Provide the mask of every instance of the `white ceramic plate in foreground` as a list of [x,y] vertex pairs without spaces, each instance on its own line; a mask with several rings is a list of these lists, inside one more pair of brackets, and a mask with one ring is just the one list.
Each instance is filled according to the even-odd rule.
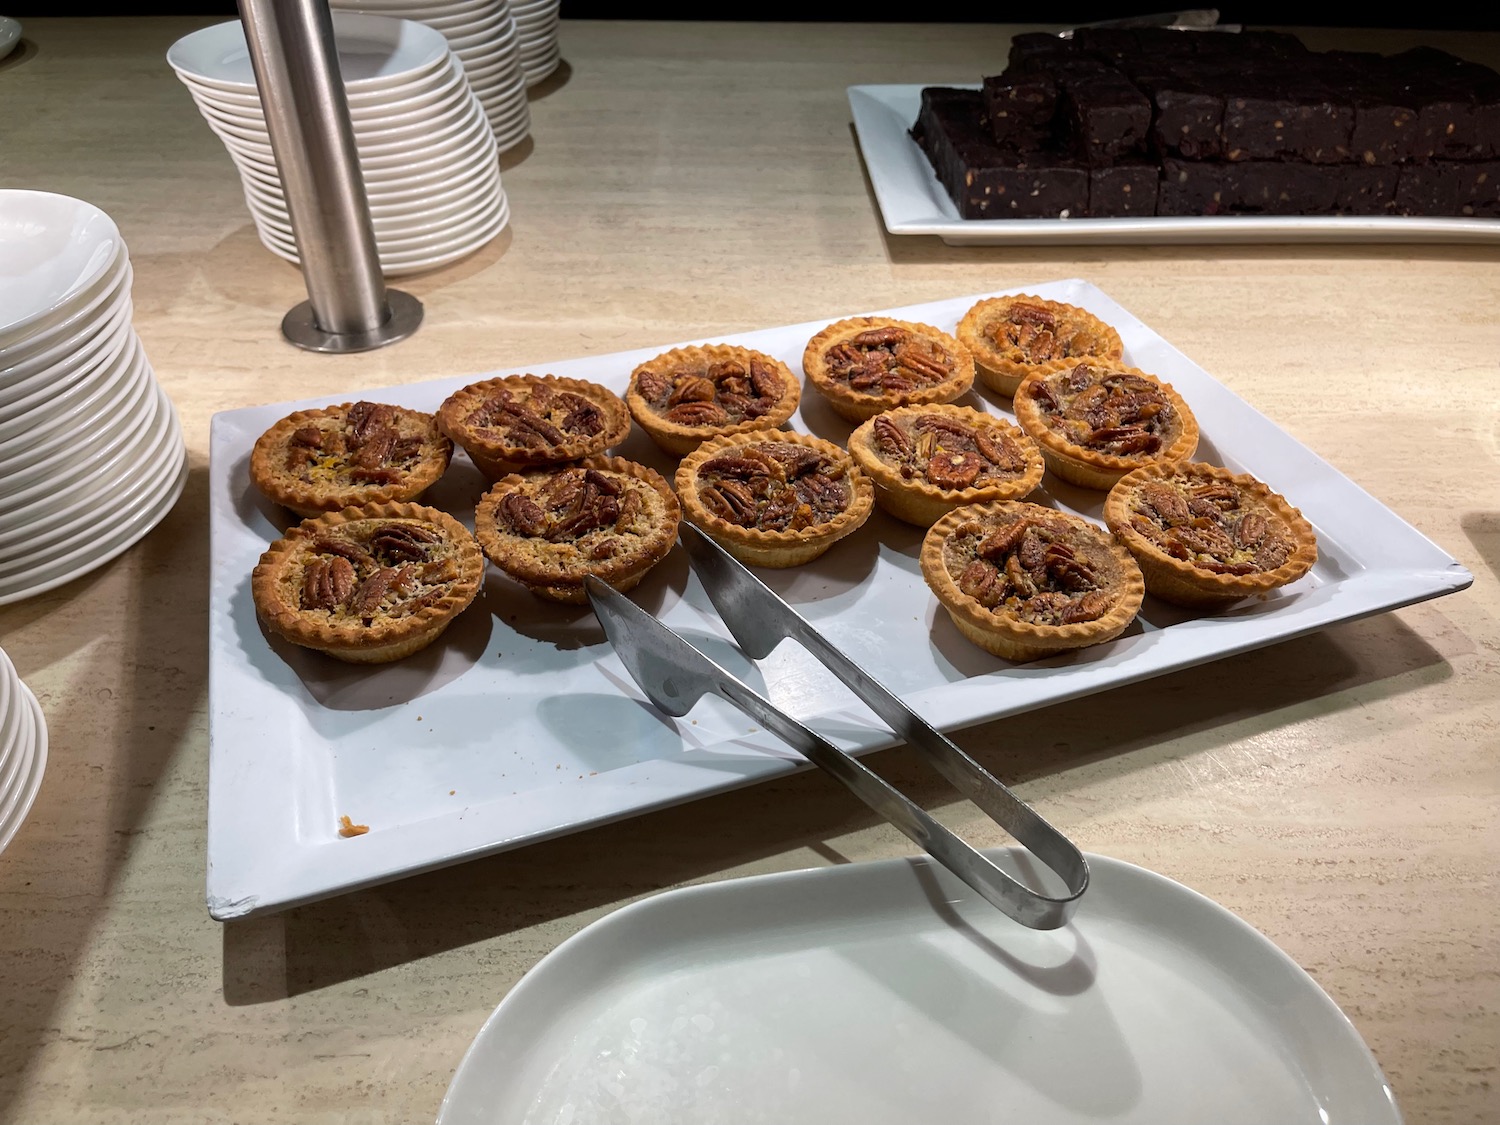
[[[293,521],[248,482],[248,452],[263,431],[293,410],[330,403],[322,399],[247,408],[215,415],[211,437],[210,776],[207,889],[210,912],[221,919],[272,909],[525,844],[806,768],[803,759],[719,699],[706,699],[680,721],[667,720],[644,702],[587,609],[540,602],[491,567],[482,596],[431,648],[390,666],[354,667],[268,639],[255,617],[249,577],[263,551]],[[923,532],[879,514],[816,562],[795,569],[763,572],[766,581],[826,635],[936,725],[953,730],[1160,675],[1468,587],[1473,578],[1455,560],[1187,358],[1094,286],[1078,280],[1033,286],[1036,295],[1087,308],[1121,332],[1127,363],[1164,377],[1187,399],[1201,426],[1199,458],[1255,474],[1301,509],[1318,533],[1321,559],[1309,576],[1275,594],[1208,615],[1174,610],[1150,598],[1137,621],[1118,641],[1020,666],[991,656],[963,639],[926,587],[916,561]],[[699,640],[784,708],[855,753],[892,745],[893,735],[817,662],[792,643],[753,666],[739,657],[678,549],[631,596],[671,627]],[[868,310],[834,308],[819,320],[716,338],[769,353],[798,371],[807,340],[833,320]],[[592,381],[622,394],[634,366],[675,345],[522,368]],[[486,486],[462,453],[425,501],[467,520]],[[434,411],[447,395],[485,373],[345,395]],[[790,426],[842,442],[852,430],[810,389]],[[1099,521],[1104,494],[1048,482],[1031,499]],[[886,311],[950,331],[982,293]],[[676,465],[637,430],[615,452],[671,475]],[[341,814],[371,827],[356,839],[337,836]],[[999,402],[974,393],[964,401],[1004,417]]]
[[1398,1125],[1402,1118],[1375,1059],[1348,1020],[1315,981],[1257,931],[1212,901],[1166,878],[1117,860],[1089,855],[1093,880],[1068,928],[1041,934],[1008,921],[941,868],[924,860],[896,860],[755,877],[667,892],[607,915],[560,945],[525,976],[489,1018],[456,1072],[438,1115],[439,1125],[770,1122],[780,1125],[1043,1122],[1054,1125]]
[[[895,235],[935,235],[952,245],[1045,244],[1292,242],[1500,242],[1500,220],[1486,219],[1370,216],[1258,216],[963,220],[923,153],[909,134],[920,107],[922,85],[860,85],[847,88],[857,139],[887,231]],[[964,87],[963,83],[928,83]]]

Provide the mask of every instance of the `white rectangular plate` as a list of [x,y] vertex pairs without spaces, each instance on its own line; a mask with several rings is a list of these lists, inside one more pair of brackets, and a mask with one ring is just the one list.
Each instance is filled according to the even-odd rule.
[[1207,243],[1230,242],[1500,242],[1500,220],[1379,216],[1258,216],[963,220],[925,155],[908,133],[917,117],[923,85],[861,85],[847,88],[858,141],[887,231],[896,235],[936,235],[952,245],[977,245],[1030,243],[1075,244],[1146,242]]
[[[261,432],[294,409],[329,404],[321,400],[239,409],[214,416],[211,436],[210,777],[207,890],[210,913],[221,919],[282,907],[555,836],[804,768],[803,760],[719,699],[706,699],[680,721],[652,709],[609,649],[590,610],[541,602],[491,568],[481,596],[430,649],[388,666],[350,666],[268,638],[257,621],[250,592],[251,570],[292,516],[261,498],[247,478],[248,453]],[[1064,657],[1018,666],[990,656],[962,638],[926,588],[916,561],[923,532],[879,513],[821,559],[798,569],[760,572],[769,585],[936,726],[951,730],[1158,675],[1464,588],[1473,578],[1451,558],[1085,281],[1033,286],[1038,295],[1087,308],[1120,331],[1128,362],[1171,381],[1193,409],[1203,433],[1197,458],[1253,473],[1300,507],[1319,533],[1321,558],[1314,570],[1293,586],[1213,616],[1192,615],[1148,600],[1139,620],[1121,639]],[[784,644],[757,668],[735,651],[679,547],[632,594],[633,599],[847,750],[872,750],[894,742],[879,720],[795,644]],[[622,393],[632,369],[664,347],[566,361],[533,370],[598,382]],[[846,311],[831,310],[827,319],[724,338],[778,357],[797,371],[807,339]],[[486,483],[461,454],[425,501],[467,520]],[[450,392],[483,376],[465,376],[367,392],[366,397],[432,412]],[[791,426],[843,443],[851,429],[809,390]],[[982,293],[887,311],[950,331]],[[1049,480],[1032,498],[1098,520],[1103,496]],[[673,465],[637,430],[616,452],[671,475]],[[347,840],[336,833],[343,814],[371,830]],[[962,402],[1003,414],[996,404],[973,392]]]

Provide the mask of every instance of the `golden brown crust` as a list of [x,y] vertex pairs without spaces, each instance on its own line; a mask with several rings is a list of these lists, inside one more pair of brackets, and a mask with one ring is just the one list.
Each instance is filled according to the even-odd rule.
[[440,510],[409,503],[384,503],[355,507],[305,520],[265,550],[252,575],[252,595],[258,614],[269,630],[288,641],[353,663],[385,663],[408,655],[428,646],[477,595],[482,581],[484,561],[477,543],[461,523]]
[[1297,509],[1255,477],[1208,464],[1188,462],[1144,467],[1125,476],[1110,490],[1102,512],[1109,528],[1140,564],[1148,592],[1169,602],[1192,607],[1214,607],[1273,590],[1297,580],[1308,572],[1319,557],[1315,532]]
[[958,508],[936,522],[924,539],[919,561],[925,580],[963,635],[987,651],[1011,660],[1030,660],[1115,639],[1135,620],[1144,594],[1143,577],[1132,556],[1103,530],[1083,518],[1019,500]]
[[599,454],[623,441],[630,431],[631,418],[624,401],[608,389],[588,381],[545,375],[524,374],[489,379],[460,388],[443,401],[436,416],[440,430],[465,450],[483,474],[493,482],[509,474],[541,466],[563,464]]
[[296,412],[277,422],[260,436],[252,449],[249,470],[252,483],[268,498],[305,517],[365,504],[416,500],[444,474],[450,462],[454,445],[438,428],[433,415],[401,407],[361,401]]
[[632,417],[662,450],[679,456],[690,452],[709,438],[754,430],[775,429],[791,418],[800,401],[801,383],[785,364],[759,351],[727,344],[711,344],[672,349],[639,365],[632,374],[625,398]]
[[1044,464],[1039,449],[1022,431],[1004,419],[971,408],[938,404],[903,407],[877,415],[861,424],[849,437],[848,450],[874,484],[876,503],[896,517],[925,528],[954,508],[981,502],[1020,499],[1034,490],[1043,478]]
[[1135,368],[1119,365],[1077,364],[1065,371],[1029,374],[1018,388],[1013,404],[1018,424],[1039,445],[1048,469],[1067,482],[1106,491],[1124,475],[1147,464],[1168,463],[1188,459],[1197,447],[1200,429],[1188,405],[1169,383]]
[[864,524],[873,509],[873,486],[844,449],[823,439],[793,432],[748,432],[709,440],[683,460],[674,479],[684,515],[742,562],[765,567],[791,567],[813,560]]
[[1049,373],[1070,368],[1081,361],[1118,362],[1123,354],[1123,344],[1116,330],[1082,308],[1025,294],[983,299],[968,310],[957,326],[956,337],[973,355],[978,379],[986,386],[1002,395],[1013,396],[1022,379],[1035,372]]
[[591,574],[623,591],[636,585],[674,546],[681,514],[679,503],[665,479],[648,467],[620,458],[598,457],[578,464],[509,475],[494,485],[476,506],[475,533],[487,559],[542,598],[576,604],[587,604],[584,577]]
[[974,380],[974,361],[967,348],[950,335],[930,325],[882,317],[854,317],[832,323],[813,336],[804,350],[803,369],[809,380],[841,416],[857,422],[903,405],[951,403],[969,390]]

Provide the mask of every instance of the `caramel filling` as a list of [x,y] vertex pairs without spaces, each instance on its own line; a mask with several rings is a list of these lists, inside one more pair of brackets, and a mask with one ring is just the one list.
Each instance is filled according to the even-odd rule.
[[362,401],[354,404],[342,417],[331,415],[312,419],[292,433],[287,443],[284,470],[305,483],[342,486],[401,483],[423,458],[429,447],[430,421],[418,413],[386,405]]
[[599,435],[606,427],[604,408],[584,396],[567,390],[558,390],[545,383],[534,383],[519,392],[505,386],[490,394],[465,417],[465,424],[478,436],[512,448],[544,449]]
[[876,396],[895,393],[905,393],[944,382],[953,376],[956,359],[934,341],[898,326],[886,326],[860,332],[846,341],[835,344],[824,353],[824,361],[831,378],[846,383],[853,390]]
[[941,489],[956,490],[1012,478],[1026,470],[1027,458],[1015,440],[998,427],[972,426],[946,415],[934,413],[896,418],[878,414],[873,422],[872,443],[885,460],[896,466],[904,480],[921,479]]
[[783,378],[773,365],[753,356],[747,362],[732,358],[679,367],[665,372],[642,366],[635,374],[636,389],[649,406],[667,421],[686,426],[727,426],[766,415],[786,393]]
[[1060,317],[1047,307],[1023,302],[1016,302],[1007,307],[1002,317],[989,326],[988,335],[996,348],[1004,358],[1025,364],[1038,364],[1060,359],[1104,356],[1110,349],[1112,342],[1099,334],[1088,324],[1068,316]]
[[522,486],[502,495],[496,507],[496,527],[528,542],[524,546],[532,555],[551,557],[561,561],[600,561],[630,554],[655,535],[668,516],[661,495],[646,482],[623,474],[574,466],[551,474],[530,476]]
[[741,527],[762,531],[801,530],[829,522],[847,510],[854,495],[846,467],[813,448],[788,442],[763,442],[736,447],[733,451],[708,459],[697,470],[697,489],[700,500],[711,513]]
[[1032,393],[1048,426],[1074,445],[1113,456],[1152,455],[1167,447],[1182,430],[1181,417],[1164,390],[1156,382],[1138,375],[1081,364],[1070,370],[1046,378],[1032,385]]
[[1145,482],[1129,496],[1130,526],[1168,555],[1217,574],[1244,575],[1273,570],[1286,563],[1295,549],[1290,533],[1277,515],[1230,482],[1178,479]]
[[959,526],[945,541],[945,562],[959,589],[996,614],[1004,614],[1026,623],[1055,626],[1096,620],[1110,611],[1116,600],[1114,590],[1119,580],[1118,563],[1100,535],[1065,520],[1045,517],[1022,516],[992,526],[975,520]]
[[441,600],[460,576],[455,549],[440,528],[424,521],[375,519],[337,525],[306,544],[296,566],[289,567],[284,581],[295,595],[286,599],[307,613],[325,618],[331,625],[361,620],[368,627],[377,619],[401,619]]

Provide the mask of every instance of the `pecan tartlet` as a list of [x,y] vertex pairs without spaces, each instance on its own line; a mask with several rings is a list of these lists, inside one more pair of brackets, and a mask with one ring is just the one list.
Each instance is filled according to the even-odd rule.
[[1216,607],[1289,584],[1307,573],[1319,557],[1315,533],[1299,511],[1258,479],[1213,465],[1186,462],[1138,469],[1121,479],[1109,492],[1103,512],[1106,523],[1141,566],[1148,592],[1171,603],[1193,607]]
[[415,500],[442,476],[450,462],[454,445],[437,427],[433,415],[396,406],[363,401],[292,413],[272,426],[255,441],[250,460],[251,482],[267,497],[304,517],[370,503]]
[[1051,373],[1091,361],[1107,364],[1119,361],[1124,351],[1119,332],[1082,308],[1023,294],[981,300],[968,310],[957,326],[957,338],[973,354],[977,376],[985,386],[1005,396],[1013,396],[1022,379],[1035,372]]
[[873,510],[873,487],[845,450],[823,439],[791,432],[763,433],[751,432],[709,440],[682,461],[674,481],[686,517],[743,563],[773,568],[797,566],[816,558],[864,524]]
[[1136,368],[1079,363],[1067,371],[1029,374],[1015,393],[1014,408],[1018,424],[1039,445],[1048,469],[1066,481],[1089,488],[1107,490],[1124,475],[1145,465],[1178,461],[1190,457],[1198,445],[1199,427],[1189,407],[1171,385]]
[[632,421],[623,400],[601,385],[582,380],[528,374],[494,378],[459,388],[442,403],[437,414],[438,428],[466,451],[483,474],[491,481],[534,467],[563,464],[600,454],[626,438]]
[[808,378],[841,416],[857,422],[902,405],[950,403],[968,391],[974,382],[974,361],[968,350],[953,337],[929,325],[881,317],[856,317],[833,323],[816,334],[805,347],[802,366]]
[[1044,464],[1038,448],[1020,429],[1000,418],[971,408],[941,405],[901,407],[866,420],[849,437],[848,450],[875,485],[875,501],[898,519],[925,527],[953,509],[967,504],[1022,498],[1034,490],[1043,478]]
[[652,469],[624,459],[600,457],[574,465],[509,475],[493,485],[475,508],[475,534],[487,558],[542,599],[586,605],[585,576],[592,575],[623,591],[635,586],[670,551],[676,539],[682,509],[666,480]]
[[1026,502],[1004,501],[955,509],[935,523],[925,537],[919,559],[924,578],[963,635],[990,653],[1013,660],[1030,660],[1115,639],[1135,620],[1145,592],[1142,575],[1132,556],[1103,530],[1082,518]]
[[639,365],[632,374],[625,399],[633,418],[663,451],[678,455],[687,454],[711,437],[753,430],[776,429],[790,418],[800,402],[800,382],[785,364],[763,353],[742,347],[720,344],[673,349]]
[[305,520],[266,550],[252,574],[252,595],[258,614],[269,630],[288,641],[354,663],[385,663],[411,654],[432,643],[479,593],[485,563],[478,545],[464,526],[442,511],[410,503],[384,503],[351,508]]

